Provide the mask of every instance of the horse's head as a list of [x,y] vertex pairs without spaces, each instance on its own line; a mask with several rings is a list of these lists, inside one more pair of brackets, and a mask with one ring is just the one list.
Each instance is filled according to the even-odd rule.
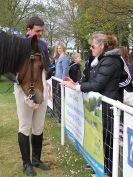
[[42,71],[44,67],[44,56],[38,42],[37,36],[33,36],[31,39],[31,52],[29,58],[26,60],[25,61],[24,65],[19,68],[18,75],[18,80],[25,93],[30,99],[32,98],[35,103],[41,103],[43,100],[43,89],[42,75]]
[[[0,33],[0,74],[11,73],[18,76],[18,79],[19,83],[22,87],[26,95],[29,95],[32,91],[32,95],[35,91],[37,92],[39,96],[37,97],[42,98],[43,88],[42,77],[42,73],[43,67],[46,71],[47,70],[47,66],[45,62],[47,60],[43,59],[45,58],[44,54],[39,45],[39,41],[36,36],[34,36],[30,38],[21,38],[13,35],[9,35],[5,33]],[[35,102],[39,103],[43,100],[42,99],[40,99]]]

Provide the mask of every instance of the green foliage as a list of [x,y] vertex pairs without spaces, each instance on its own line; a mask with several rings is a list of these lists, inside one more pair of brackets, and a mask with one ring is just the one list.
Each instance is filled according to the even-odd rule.
[[89,99],[88,111],[89,110],[91,112],[95,110],[96,108],[96,104],[97,104],[95,96],[93,99]]
[[[101,98],[97,99],[94,97],[92,98],[90,98],[88,102],[87,100],[87,103],[84,105],[87,105],[87,109],[91,112],[94,112],[96,109],[96,107],[99,107],[101,103]],[[85,100],[85,102],[86,102],[86,101]]]
[[83,41],[87,41],[85,40],[88,39],[90,34],[95,31],[103,31],[113,33],[117,36],[121,45],[125,45],[128,46],[128,42],[130,33],[128,25],[133,23],[132,22],[133,13],[132,11],[133,5],[133,1],[129,0],[122,1],[120,0],[111,1],[109,0],[103,0],[91,1],[93,0],[85,1],[87,0],[77,1],[73,0],[73,1],[77,6],[78,4],[78,13],[76,21],[78,22],[76,24],[77,26],[79,38],[81,45],[83,45]]
[[[49,43],[52,48],[55,41],[60,41],[64,42],[67,47],[67,43],[73,38],[75,38],[76,45],[77,51],[81,50],[82,54],[84,50],[88,49],[88,40],[91,34],[95,31],[100,31],[109,32],[114,34],[118,37],[120,45],[124,45],[129,46],[129,40],[133,42],[132,34],[133,30],[133,21],[132,23],[133,15],[133,0],[123,0],[125,1],[117,0],[96,0],[98,1],[90,0],[64,0],[66,1],[58,0],[52,0],[49,2],[48,0],[44,3],[40,0],[41,1],[23,0],[14,0],[16,1],[10,0],[0,0],[0,10],[1,14],[0,19],[0,25],[6,25],[10,27],[16,27],[20,29],[24,34],[25,30],[25,20],[31,16],[37,14],[44,19],[45,25],[45,30],[46,32],[44,36]],[[129,23],[132,26],[129,30]]]
[[9,27],[9,28],[18,27],[23,31],[23,27],[25,23],[25,19],[30,16],[41,11],[43,7],[41,3],[32,3],[32,0],[18,0],[12,1],[14,0],[8,0],[2,1],[4,0],[0,0],[0,10],[1,14],[0,19],[0,25],[5,25]]

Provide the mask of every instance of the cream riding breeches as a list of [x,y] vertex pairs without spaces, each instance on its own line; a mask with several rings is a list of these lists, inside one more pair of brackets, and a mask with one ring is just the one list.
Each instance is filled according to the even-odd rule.
[[25,102],[25,101],[24,97],[26,96],[23,91],[20,85],[14,84],[14,91],[16,102],[17,107],[17,111],[19,122],[19,132],[23,133],[24,135],[29,136],[30,134],[31,128],[34,135],[38,135],[42,134],[44,128],[45,116],[47,107],[47,103],[48,95],[47,86],[45,77],[45,73],[43,70],[42,75],[42,77],[44,89],[43,97],[44,95],[44,100],[39,106],[37,109],[34,109],[28,106]]

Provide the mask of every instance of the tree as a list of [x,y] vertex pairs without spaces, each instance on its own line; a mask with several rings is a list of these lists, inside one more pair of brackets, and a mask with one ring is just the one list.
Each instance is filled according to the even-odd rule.
[[40,11],[41,4],[37,3],[33,3],[33,1],[31,0],[0,0],[0,10],[1,14],[0,19],[0,23],[1,25],[5,25],[11,28],[19,26],[19,27],[24,28],[24,23],[26,18]]
[[78,33],[81,38],[82,35],[82,40],[80,40],[81,46],[83,46],[83,45],[82,41],[86,41],[86,39],[88,39],[90,34],[95,31],[102,31],[114,33],[118,38],[120,42],[121,45],[126,45],[128,46],[129,37],[131,33],[131,28],[129,31],[129,24],[132,24],[133,13],[132,8],[133,10],[133,1],[131,0],[123,0],[125,1],[117,0],[112,0],[114,1],[106,0],[99,0],[95,1],[89,0],[83,0],[79,1],[75,0],[71,0],[78,6],[78,9],[77,24],[79,24],[78,31]]
[[76,15],[76,11],[77,11],[75,6],[71,3],[71,0],[64,0],[66,1],[58,0],[51,0],[50,2],[48,1],[45,6],[46,8],[46,10],[44,14],[46,21],[46,35],[45,37],[47,38],[51,45],[56,41],[61,41],[65,43],[66,47],[67,47],[68,42],[74,38],[75,38],[75,34],[74,31],[75,27],[74,26]]

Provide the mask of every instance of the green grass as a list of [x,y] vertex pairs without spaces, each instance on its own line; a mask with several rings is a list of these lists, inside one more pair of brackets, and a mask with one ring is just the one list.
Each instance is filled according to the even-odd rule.
[[[90,171],[85,168],[86,163],[67,138],[65,138],[65,146],[60,146],[60,124],[54,122],[47,114],[45,123],[44,134],[44,139],[42,153],[42,160],[51,164],[51,170],[46,172],[36,169],[37,173],[37,177],[66,177],[64,176],[73,177],[90,177]],[[11,83],[6,81],[2,78],[0,81],[0,177],[23,177],[25,176],[22,171],[22,164],[21,155],[18,146],[17,138],[18,128],[18,120],[16,112],[16,106],[14,97],[13,92],[13,88],[7,92],[7,89],[10,87]]]

